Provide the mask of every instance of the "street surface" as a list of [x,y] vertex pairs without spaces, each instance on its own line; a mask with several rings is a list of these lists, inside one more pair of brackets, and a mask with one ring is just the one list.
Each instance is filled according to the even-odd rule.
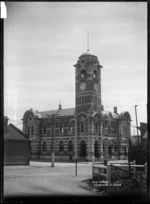
[[101,195],[93,190],[90,190],[86,184],[85,180],[92,178],[92,162],[86,162],[78,163],[77,176],[75,174],[75,163],[55,163],[55,167],[51,167],[51,162],[39,162],[31,161],[29,166],[4,166],[4,196],[30,196],[35,195],[33,196],[39,195],[43,196],[76,195],[83,195],[87,196],[96,195]]

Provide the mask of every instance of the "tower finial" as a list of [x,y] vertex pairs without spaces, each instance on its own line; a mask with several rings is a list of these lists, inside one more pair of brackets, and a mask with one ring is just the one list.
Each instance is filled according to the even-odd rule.
[[89,30],[87,30],[87,51],[89,51]]
[[59,105],[58,110],[61,110],[62,108],[61,104],[61,100],[59,98]]

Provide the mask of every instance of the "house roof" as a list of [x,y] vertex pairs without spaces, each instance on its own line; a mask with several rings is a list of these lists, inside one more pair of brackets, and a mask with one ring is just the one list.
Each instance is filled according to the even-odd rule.
[[[56,110],[42,111],[37,113],[40,114],[41,118],[47,118],[47,117],[52,115],[53,114],[58,114],[60,116],[73,116],[75,112],[75,108],[70,108],[66,109]],[[102,114],[108,116],[109,116],[109,114],[115,119],[117,119],[119,116],[120,115],[110,111],[102,111]]]
[[10,124],[9,123],[8,127],[7,131],[8,130],[7,134],[4,134],[4,139],[7,140],[11,139],[12,140],[26,140],[27,142],[28,138],[27,140],[26,136],[22,131],[12,124]]
[[52,115],[53,114],[59,114],[59,116],[73,116],[75,111],[75,108],[69,108],[67,109],[62,109],[60,110],[56,109],[58,110],[54,110],[46,111],[38,112],[41,116],[41,118],[47,118],[47,117]]

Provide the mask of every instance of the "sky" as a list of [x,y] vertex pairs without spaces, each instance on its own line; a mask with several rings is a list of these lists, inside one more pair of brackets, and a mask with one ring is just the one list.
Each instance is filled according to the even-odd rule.
[[[18,128],[22,128],[21,121],[25,112],[32,108],[39,111],[44,111],[58,108],[60,100],[63,109],[75,107],[75,69],[73,65],[77,62],[79,56],[87,50],[87,30],[89,30],[89,50],[95,54],[98,58],[100,63],[103,67],[101,71],[102,97],[102,101],[105,110],[112,111],[115,105],[118,109],[118,113],[125,111],[129,112],[132,120],[131,125],[136,127],[135,109],[135,105],[137,105],[138,126],[142,122],[147,122],[147,24],[147,2],[6,2],[7,12],[7,19],[4,20],[4,113],[9,119],[9,123],[15,124]],[[130,134],[136,134],[136,130],[133,126]]]

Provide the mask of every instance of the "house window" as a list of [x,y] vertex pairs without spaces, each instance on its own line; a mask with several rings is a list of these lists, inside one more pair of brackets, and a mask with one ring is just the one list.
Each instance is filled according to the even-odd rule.
[[88,122],[87,118],[85,122],[86,124],[86,132],[88,132]]
[[46,134],[46,125],[44,125],[44,134]]
[[98,132],[98,123],[99,122],[95,121],[95,132]]
[[33,134],[34,128],[32,125],[31,130],[32,135]]
[[110,135],[111,130],[111,126],[109,124],[108,128],[108,132]]
[[125,148],[124,146],[124,156],[127,156],[126,146]]
[[47,144],[45,140],[43,143],[43,151],[47,151]]
[[112,151],[111,146],[108,147],[109,156],[111,157]]
[[82,120],[80,124],[81,126],[81,132],[84,132],[84,122]]
[[70,141],[68,143],[68,151],[73,151],[73,143],[74,142]]
[[63,151],[64,149],[63,141],[60,141],[59,146],[59,151]]

